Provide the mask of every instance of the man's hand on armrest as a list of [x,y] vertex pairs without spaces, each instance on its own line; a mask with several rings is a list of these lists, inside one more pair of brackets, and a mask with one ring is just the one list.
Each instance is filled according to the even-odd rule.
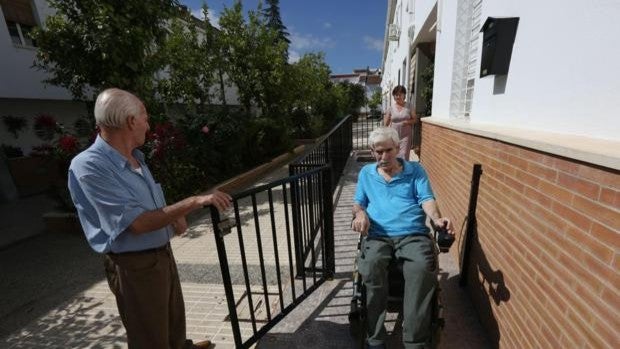
[[364,209],[360,205],[355,204],[353,208],[353,218],[351,226],[353,230],[363,235],[367,235],[370,224],[369,219]]
[[424,211],[429,217],[432,221],[435,226],[440,228],[442,227],[446,229],[449,234],[454,235],[454,230],[453,225],[450,219],[445,217],[441,217],[440,213],[437,206],[436,202],[433,198],[433,200],[429,200],[422,203],[422,207]]

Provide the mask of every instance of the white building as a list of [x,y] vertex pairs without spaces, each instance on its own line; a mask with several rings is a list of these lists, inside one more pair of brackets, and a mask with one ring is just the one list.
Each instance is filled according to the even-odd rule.
[[32,146],[41,143],[31,131],[33,118],[40,114],[48,114],[53,116],[59,121],[69,126],[78,117],[87,114],[84,104],[72,101],[72,96],[66,89],[43,83],[47,76],[45,72],[31,68],[35,59],[36,49],[33,42],[27,37],[27,32],[36,26],[40,26],[46,17],[53,12],[45,0],[14,0],[10,1],[2,0],[0,9],[0,116],[8,115],[24,117],[29,121],[26,131],[20,133],[18,140],[9,134],[3,124],[0,122],[0,142],[21,147],[27,155]]
[[[405,85],[419,115],[426,111],[431,115],[422,119],[420,160],[429,175],[443,214],[453,218],[459,244],[453,251],[456,260],[464,255],[463,240],[474,239],[469,259],[461,265],[468,272],[468,290],[494,348],[614,347],[618,342],[618,324],[619,304],[608,301],[618,298],[620,223],[620,72],[616,66],[620,59],[620,1],[535,0],[388,0],[383,59],[383,83],[384,103],[392,103],[390,91],[397,84]],[[515,36],[500,35],[500,22],[506,23],[507,18],[519,18]],[[510,57],[508,70],[490,74],[489,61],[498,61]],[[427,108],[421,92],[432,80],[432,108]],[[468,204],[471,195],[476,195],[477,205],[472,217]],[[423,78],[429,66],[434,66],[432,79]],[[482,170],[479,182],[475,182],[476,169]],[[469,191],[479,183],[478,191]]]
[[[352,73],[342,74],[334,74],[330,75],[330,80],[334,83],[346,82],[363,86],[365,90],[366,98],[370,99],[376,90],[381,90],[381,84],[382,78],[380,69],[369,69],[365,68],[363,69],[354,69]],[[365,106],[361,108],[361,113],[368,113]]]

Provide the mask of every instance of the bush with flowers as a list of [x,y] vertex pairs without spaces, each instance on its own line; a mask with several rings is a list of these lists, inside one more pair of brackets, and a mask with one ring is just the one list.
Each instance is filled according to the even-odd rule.
[[162,185],[168,201],[173,202],[188,196],[205,190],[220,182],[232,177],[291,149],[292,145],[284,125],[267,118],[257,118],[239,110],[214,109],[206,114],[188,114],[178,119],[176,123],[172,123],[169,119],[152,117],[151,131],[143,148],[150,169],[154,176]]
[[52,185],[52,190],[50,193],[58,203],[60,209],[67,211],[73,211],[74,207],[69,194],[67,186],[67,181],[68,169],[71,159],[87,146],[93,142],[96,134],[96,130],[93,122],[89,122],[86,118],[81,118],[76,121],[72,131],[67,130],[63,124],[57,121],[54,116],[47,114],[40,114],[34,118],[33,128],[36,135],[43,143],[32,148],[31,156],[40,157],[46,160],[45,166],[50,170],[49,174]]
[[[156,180],[162,184],[168,202],[174,202],[187,196],[201,192],[220,182],[232,177],[287,151],[293,147],[285,125],[267,117],[257,117],[240,110],[232,108],[212,109],[207,114],[189,114],[177,118],[174,122],[165,117],[151,115],[151,128],[147,134],[145,144],[141,149],[145,154],[147,163]],[[30,155],[44,158],[49,169],[53,189],[51,193],[63,210],[70,211],[74,210],[67,188],[67,179],[68,167],[72,158],[94,141],[97,131],[93,121],[85,118],[78,119],[70,130],[66,128],[51,115],[43,114],[36,117],[33,124],[34,132],[43,143],[34,147]]]

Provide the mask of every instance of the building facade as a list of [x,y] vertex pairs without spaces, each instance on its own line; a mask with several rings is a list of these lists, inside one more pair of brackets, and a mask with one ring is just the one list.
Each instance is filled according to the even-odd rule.
[[[616,116],[620,103],[620,79],[614,65],[620,58],[620,40],[615,19],[620,15],[620,3],[607,1],[558,1],[416,0],[388,1],[383,62],[383,83],[384,103],[391,103],[389,92],[396,84],[405,85],[418,113],[429,112],[422,124],[420,160],[427,170],[443,213],[454,219],[459,245],[453,252],[467,274],[467,288],[494,347],[521,348],[615,347],[620,341],[620,153],[620,121]],[[499,26],[495,36],[485,23],[498,23],[506,18],[519,18],[512,41],[501,36]],[[488,75],[480,69],[502,51],[509,58],[506,72]],[[477,193],[471,192],[475,168],[482,169]],[[428,70],[432,68],[432,99],[428,94]],[[471,206],[473,194],[478,204]],[[470,247],[467,258],[462,257]]]
[[[370,99],[375,92],[381,90],[382,73],[380,69],[373,69],[367,68],[365,69],[354,69],[352,73],[342,74],[334,74],[330,75],[330,81],[337,83],[346,82],[363,86],[365,90],[366,99]],[[363,106],[360,110],[362,114],[368,114],[369,112],[367,106]]]
[[34,144],[41,143],[31,131],[34,117],[41,114],[48,114],[53,116],[59,121],[66,125],[70,125],[77,118],[88,114],[83,103],[73,101],[70,92],[63,88],[42,83],[47,77],[45,72],[32,68],[35,59],[36,45],[28,36],[28,32],[37,26],[41,26],[45,18],[53,12],[45,0],[1,0],[0,5],[0,59],[0,116],[11,115],[25,118],[29,121],[27,129],[16,138],[9,133],[4,125],[0,123],[0,136],[2,143],[20,147],[27,155]]

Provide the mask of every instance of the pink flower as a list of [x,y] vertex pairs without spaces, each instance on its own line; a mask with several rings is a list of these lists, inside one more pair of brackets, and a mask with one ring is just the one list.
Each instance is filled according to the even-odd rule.
[[208,125],[204,125],[206,126],[202,127],[201,131],[205,134],[208,134],[209,130],[210,132]]

